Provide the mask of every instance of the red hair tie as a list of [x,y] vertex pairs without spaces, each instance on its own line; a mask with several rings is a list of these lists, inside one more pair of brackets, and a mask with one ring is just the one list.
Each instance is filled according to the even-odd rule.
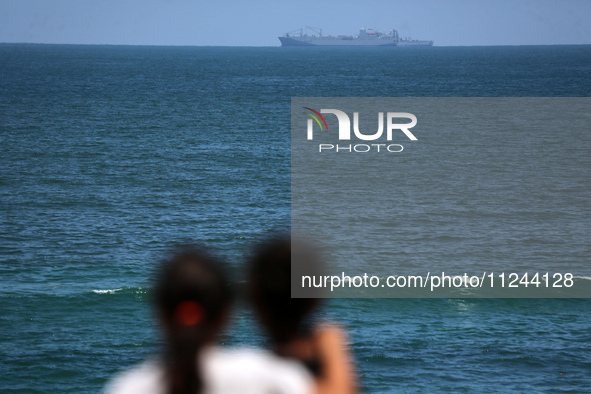
[[182,325],[188,326],[192,326],[197,324],[201,322],[205,316],[205,312],[203,307],[195,301],[184,301],[179,304],[176,308],[174,312],[174,319]]

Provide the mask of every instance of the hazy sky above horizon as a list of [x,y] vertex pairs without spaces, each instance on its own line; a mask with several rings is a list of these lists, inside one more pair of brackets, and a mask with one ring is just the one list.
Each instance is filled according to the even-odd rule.
[[249,2],[237,0],[220,0],[213,2],[177,0],[0,0],[0,42],[95,44],[262,46],[280,46],[277,37],[287,32],[307,26],[322,28],[325,35],[356,34],[362,26],[381,31],[398,30],[401,36],[434,40],[436,45],[532,45],[555,44],[591,44],[591,0],[423,0],[411,1],[381,0],[371,1],[265,0]]

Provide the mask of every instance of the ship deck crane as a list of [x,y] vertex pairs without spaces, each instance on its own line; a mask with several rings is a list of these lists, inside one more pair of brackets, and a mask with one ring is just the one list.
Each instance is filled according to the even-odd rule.
[[320,28],[316,28],[308,26],[305,27],[315,32],[316,33],[318,33],[321,38],[322,36],[322,29]]

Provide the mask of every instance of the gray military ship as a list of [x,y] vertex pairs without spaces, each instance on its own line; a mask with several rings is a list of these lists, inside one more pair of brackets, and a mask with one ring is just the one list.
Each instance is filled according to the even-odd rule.
[[335,36],[322,36],[322,29],[318,29],[307,27],[307,29],[312,30],[315,34],[308,35],[303,28],[287,33],[283,36],[278,38],[283,46],[398,46],[402,47],[409,46],[432,46],[434,41],[424,40],[417,40],[406,37],[400,37],[397,31],[393,30],[387,33],[374,31],[373,29],[360,29],[359,34],[355,36],[347,36],[343,35]]

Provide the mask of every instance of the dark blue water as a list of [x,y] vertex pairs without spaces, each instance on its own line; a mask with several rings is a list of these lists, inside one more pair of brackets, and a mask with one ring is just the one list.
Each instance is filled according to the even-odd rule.
[[[4,392],[98,392],[112,375],[157,351],[159,340],[152,325],[148,291],[154,264],[171,243],[185,239],[202,239],[230,261],[238,278],[243,257],[255,239],[273,228],[290,222],[290,98],[309,96],[437,96],[521,96],[591,96],[591,47],[587,46],[360,49],[288,48],[207,48],[27,45],[4,44],[0,46],[0,389]],[[591,392],[591,321],[589,300],[524,299],[520,300],[407,300],[332,300],[323,313],[347,325],[364,392]],[[222,339],[228,346],[261,344],[248,310],[239,307],[233,325]]]

